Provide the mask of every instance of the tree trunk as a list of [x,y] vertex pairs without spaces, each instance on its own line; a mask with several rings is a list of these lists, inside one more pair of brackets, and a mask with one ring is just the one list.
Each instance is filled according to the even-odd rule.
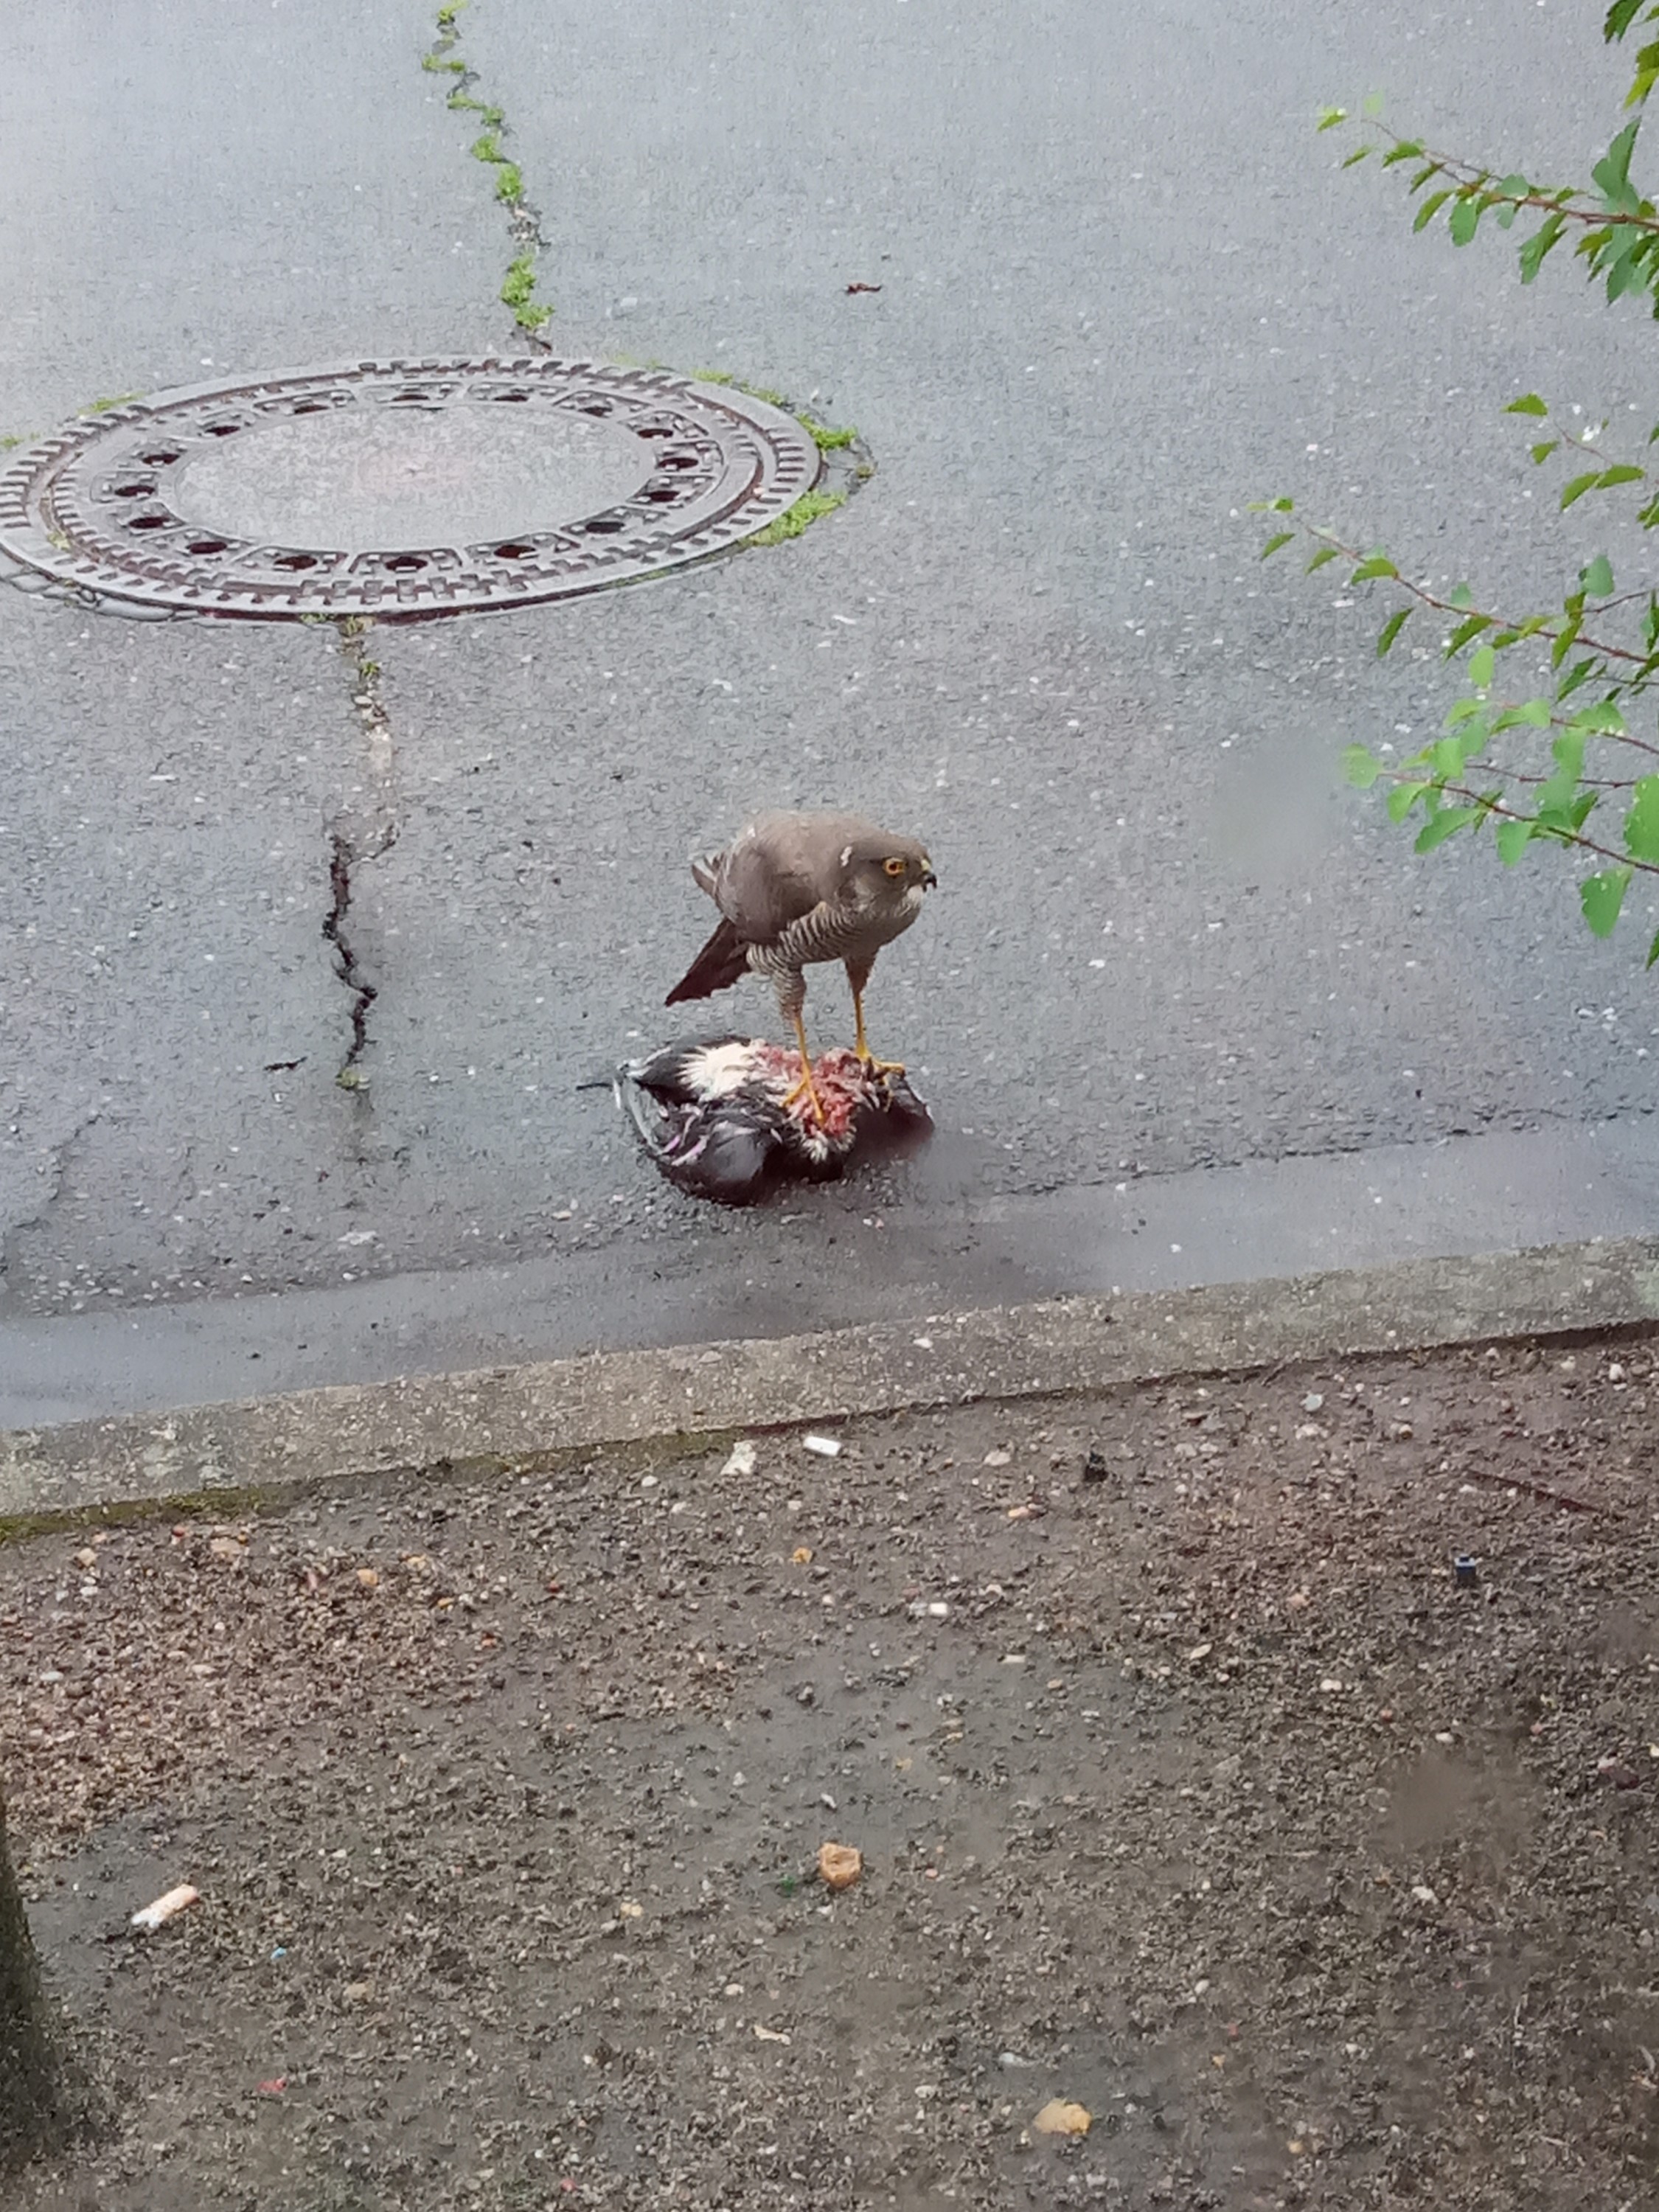
[[7,1844],[3,1795],[0,1795],[0,2172],[15,2166],[60,2136],[65,2115],[65,2089],[52,2020],[42,1990],[39,1968]]

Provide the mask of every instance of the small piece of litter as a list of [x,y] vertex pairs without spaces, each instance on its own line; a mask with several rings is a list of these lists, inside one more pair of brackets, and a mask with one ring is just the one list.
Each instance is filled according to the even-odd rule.
[[788,2045],[792,2040],[789,2033],[773,2030],[757,2021],[752,2028],[755,2037],[762,2041]]
[[1437,1894],[1430,1887],[1419,1884],[1413,1887],[1411,1893],[1413,1899],[1426,1906],[1436,1906],[1440,1903]]
[[817,1858],[817,1873],[826,1887],[837,1892],[848,1887],[859,1879],[862,1868],[861,1854],[856,1848],[827,1842],[821,1846]]
[[1032,2126],[1038,2133],[1081,2136],[1088,2132],[1091,2124],[1091,2114],[1079,2104],[1055,2099],[1045,2105],[1033,2120]]
[[191,1885],[179,1885],[167,1893],[147,1906],[133,1913],[130,1923],[133,1928],[152,1933],[199,1899],[199,1891]]
[[1310,1391],[1304,1396],[1302,1401],[1302,1409],[1306,1413],[1311,1414],[1318,1413],[1322,1407],[1324,1403],[1323,1395],[1316,1391]]
[[842,1449],[842,1442],[837,1438],[814,1433],[808,1433],[802,1439],[805,1449],[818,1455],[831,1458],[838,1456]]
[[928,1603],[926,1609],[928,1617],[941,1620],[948,1618],[949,1607],[946,1602],[940,1601],[935,1601]]
[[723,1476],[748,1476],[755,1472],[757,1462],[757,1448],[751,1441],[744,1439],[735,1443],[721,1470]]
[[793,1564],[802,1565],[811,1564],[814,1555],[811,1547],[801,1546],[795,1548],[791,1556]]
[[278,2076],[260,2081],[256,2085],[256,2094],[268,2097],[280,2096],[285,2090],[287,2084],[287,2076]]

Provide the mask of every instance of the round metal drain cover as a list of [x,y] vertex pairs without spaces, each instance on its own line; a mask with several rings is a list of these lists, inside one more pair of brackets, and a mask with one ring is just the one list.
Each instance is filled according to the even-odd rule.
[[817,481],[822,459],[810,432],[783,410],[733,389],[662,373],[540,356],[524,359],[374,362],[179,390],[86,418],[11,458],[0,474],[0,551],[23,568],[98,596],[155,607],[270,619],[362,612],[412,615],[550,601],[650,574],[731,548],[787,510]]

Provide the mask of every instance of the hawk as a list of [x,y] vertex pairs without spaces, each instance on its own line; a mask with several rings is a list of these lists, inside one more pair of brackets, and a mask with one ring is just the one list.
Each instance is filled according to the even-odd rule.
[[750,971],[772,981],[781,1014],[794,1028],[802,1067],[789,1103],[804,1097],[820,1121],[825,1111],[816,1085],[803,1016],[805,966],[839,959],[845,964],[854,1002],[856,1059],[874,1075],[902,1075],[902,1064],[878,1061],[868,1048],[862,1000],[878,950],[912,925],[936,878],[927,852],[915,839],[889,832],[858,816],[842,812],[772,812],[752,819],[724,851],[693,859],[692,875],[720,909],[721,920],[684,977],[666,996],[667,1006],[710,995]]

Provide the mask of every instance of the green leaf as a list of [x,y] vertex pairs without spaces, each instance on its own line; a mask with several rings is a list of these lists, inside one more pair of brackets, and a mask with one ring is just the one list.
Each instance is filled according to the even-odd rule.
[[1626,814],[1624,827],[1626,848],[1635,860],[1659,866],[1659,774],[1640,778],[1634,788],[1632,802]]
[[1380,632],[1376,650],[1379,659],[1386,655],[1395,641],[1413,610],[1408,605],[1399,610],[1389,617]]
[[1444,658],[1453,658],[1476,636],[1492,626],[1493,617],[1477,612],[1469,616],[1454,631],[1444,650]]
[[1478,805],[1464,805],[1443,809],[1437,812],[1419,833],[1414,848],[1418,854],[1426,854],[1482,816],[1486,810]]
[[1310,574],[1340,557],[1338,549],[1332,547],[1325,547],[1316,552],[1305,566],[1304,574]]
[[1382,166],[1386,167],[1396,165],[1405,161],[1421,158],[1425,149],[1421,141],[1401,139],[1382,158]]
[[1491,645],[1480,647],[1470,658],[1468,671],[1468,681],[1478,690],[1486,690],[1492,683],[1495,668],[1495,652]]
[[1530,456],[1534,465],[1541,465],[1558,447],[1560,442],[1559,439],[1534,444],[1529,447]]
[[1623,901],[1633,872],[1629,865],[1620,865],[1586,878],[1580,882],[1579,893],[1584,918],[1594,935],[1601,939],[1609,938],[1616,926]]
[[1472,589],[1467,581],[1460,581],[1448,594],[1448,604],[1451,608],[1460,611],[1466,611],[1473,606],[1474,598]]
[[1611,700],[1593,703],[1573,714],[1571,726],[1573,729],[1589,733],[1623,736],[1626,733],[1625,719],[1618,708]]
[[1349,580],[1350,586],[1380,577],[1398,577],[1398,568],[1386,554],[1375,553],[1367,556],[1356,566]]
[[1351,744],[1344,749],[1341,758],[1343,774],[1348,783],[1358,789],[1369,789],[1376,783],[1382,773],[1382,764],[1368,748],[1358,744]]
[[1534,282],[1545,258],[1559,240],[1565,231],[1565,217],[1562,212],[1556,210],[1548,215],[1537,230],[1523,241],[1519,250],[1519,262],[1523,285]]
[[1644,965],[1650,969],[1659,960],[1659,933],[1656,933],[1650,947]]
[[1348,111],[1340,106],[1324,108],[1320,111],[1316,126],[1317,132],[1322,132],[1338,125],[1347,119]]
[[1600,482],[1600,471],[1592,471],[1580,475],[1570,480],[1560,495],[1559,506],[1564,512]]
[[1437,160],[1431,160],[1413,177],[1407,189],[1413,197],[1435,176],[1442,173],[1445,163]]
[[1644,0],[1611,0],[1604,22],[1603,32],[1604,40],[1609,43],[1622,39],[1638,14]]
[[1608,489],[1627,483],[1644,480],[1646,472],[1642,469],[1629,464],[1620,464],[1604,470],[1596,480],[1600,489]]
[[1362,143],[1346,156],[1340,166],[1344,170],[1361,163],[1376,150],[1371,143]]
[[1451,736],[1440,739],[1429,750],[1430,762],[1437,777],[1444,782],[1455,782],[1462,779],[1468,754],[1480,751],[1484,744],[1486,733],[1484,725],[1480,728],[1460,736]]
[[1390,821],[1397,824],[1403,823],[1417,804],[1431,793],[1432,787],[1428,781],[1396,783],[1389,793],[1387,804]]
[[1452,197],[1452,188],[1448,187],[1431,194],[1419,208],[1413,222],[1413,233],[1419,233],[1426,227],[1446,201]]
[[1606,598],[1614,591],[1614,579],[1610,562],[1606,556],[1598,556],[1580,572],[1580,580],[1588,597]]
[[1260,557],[1264,560],[1289,543],[1292,542],[1296,533],[1292,532],[1281,532],[1274,534],[1263,545]]
[[1466,188],[1449,217],[1449,229],[1454,243],[1460,246],[1468,245],[1474,238],[1484,204],[1470,188]]
[[1541,699],[1536,699],[1505,709],[1492,721],[1492,727],[1494,733],[1510,727],[1524,725],[1539,727],[1548,727],[1551,719],[1551,711],[1548,702]]
[[1384,104],[1383,95],[1381,92],[1374,91],[1364,95],[1362,100],[1361,112],[1369,118],[1376,118],[1382,113]]
[[1592,178],[1608,202],[1622,212],[1635,212],[1632,204],[1635,198],[1629,185],[1628,173],[1630,161],[1640,125],[1639,118],[1626,125],[1612,142],[1604,158],[1592,168]]
[[1561,775],[1575,787],[1583,774],[1587,733],[1581,729],[1571,727],[1556,737],[1552,744],[1551,750]]
[[1549,412],[1547,403],[1536,393],[1528,393],[1509,404],[1504,410],[1509,413],[1545,417]]
[[1535,824],[1529,819],[1503,821],[1495,832],[1495,842],[1500,860],[1506,866],[1515,866],[1534,837]]

